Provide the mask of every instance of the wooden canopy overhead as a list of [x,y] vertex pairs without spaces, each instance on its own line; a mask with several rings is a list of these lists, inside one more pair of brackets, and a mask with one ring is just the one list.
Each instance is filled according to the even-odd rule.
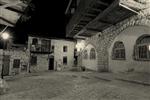
[[16,23],[20,17],[23,13],[26,7],[27,7],[27,3],[24,1],[28,1],[26,0],[0,0],[0,24],[5,25],[7,25],[13,27]]
[[144,1],[146,0],[81,0],[77,8],[76,12],[75,12],[67,26],[66,30],[67,34],[67,37],[82,38],[90,37],[98,32],[100,32],[109,27],[123,20],[136,14],[140,11],[149,7],[149,2],[150,0]]

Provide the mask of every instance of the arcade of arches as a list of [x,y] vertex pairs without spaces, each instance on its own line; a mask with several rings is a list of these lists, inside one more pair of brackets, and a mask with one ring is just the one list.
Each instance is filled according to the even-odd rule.
[[[142,25],[138,24],[140,25],[132,25],[129,27],[124,28],[123,30],[118,33],[111,32],[113,33],[104,35],[100,33],[100,35],[98,34],[87,39],[85,44],[86,46],[83,52],[82,53],[83,56],[82,61],[82,66],[84,66],[91,70],[102,71],[121,72],[135,71],[142,72],[150,72],[150,66],[149,68],[150,62],[150,29],[148,25]],[[95,51],[95,59],[90,59],[90,51],[93,47],[93,51]],[[84,51],[86,51],[86,58],[85,56]],[[85,57],[86,59],[83,58]]]

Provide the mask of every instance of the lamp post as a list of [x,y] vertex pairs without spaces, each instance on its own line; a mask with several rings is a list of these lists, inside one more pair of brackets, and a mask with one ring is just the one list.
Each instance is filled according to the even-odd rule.
[[3,42],[3,60],[2,64],[3,62],[2,67],[1,77],[3,80],[4,73],[3,75],[4,67],[4,54],[5,56],[4,52],[5,53],[4,49],[5,51],[5,42],[9,39],[10,35],[7,33],[2,33],[1,38],[2,36]]

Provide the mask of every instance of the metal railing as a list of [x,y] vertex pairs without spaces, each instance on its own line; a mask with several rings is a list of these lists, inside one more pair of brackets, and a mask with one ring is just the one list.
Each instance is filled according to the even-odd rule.
[[39,53],[50,53],[50,46],[38,44],[34,45],[31,44],[30,47],[30,52]]

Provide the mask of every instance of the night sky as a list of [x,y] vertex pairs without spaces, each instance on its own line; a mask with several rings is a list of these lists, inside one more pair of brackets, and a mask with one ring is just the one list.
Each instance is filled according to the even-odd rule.
[[24,43],[27,39],[27,34],[39,35],[41,36],[50,37],[65,38],[65,33],[66,21],[65,14],[64,14],[67,4],[66,0],[32,0],[32,5],[33,3],[35,7],[34,7],[35,9],[33,10],[30,8],[27,9],[25,13],[25,15],[31,16],[31,18],[29,20],[21,22],[23,21],[20,20],[18,21],[15,27],[14,34],[15,38],[15,42],[17,42]]

